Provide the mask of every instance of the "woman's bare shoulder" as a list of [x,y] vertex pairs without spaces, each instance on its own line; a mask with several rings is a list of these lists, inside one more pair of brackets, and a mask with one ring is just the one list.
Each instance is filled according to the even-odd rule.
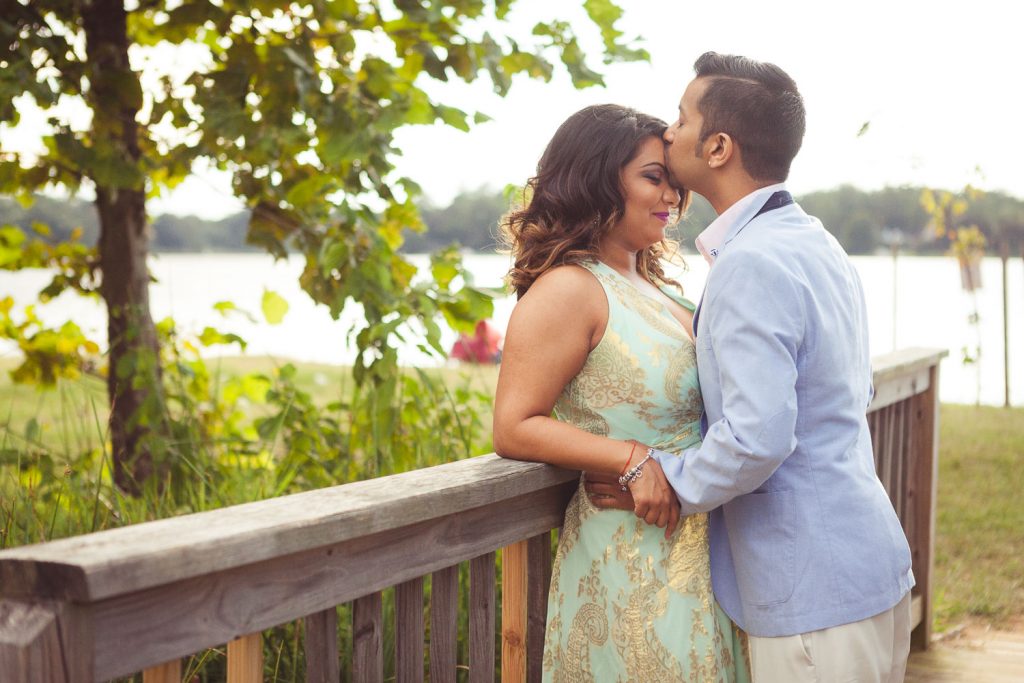
[[592,350],[603,333],[608,317],[608,303],[603,287],[593,274],[581,266],[567,265],[553,268],[539,277],[516,306],[510,324],[510,332],[523,326],[536,330],[548,330],[557,328],[564,339],[578,335],[586,340]]
[[582,266],[576,265],[561,265],[553,268],[544,273],[535,281],[527,293],[527,297],[531,294],[538,298],[554,297],[571,300],[577,297],[587,299],[593,298],[597,301],[603,300],[603,289],[595,275]]

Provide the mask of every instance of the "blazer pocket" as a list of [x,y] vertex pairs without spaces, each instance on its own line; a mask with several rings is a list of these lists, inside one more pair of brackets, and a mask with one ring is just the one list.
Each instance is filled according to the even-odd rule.
[[768,605],[782,603],[790,599],[795,589],[795,558],[797,531],[794,527],[796,520],[794,514],[794,491],[771,491],[740,496],[723,507],[739,592],[743,602],[754,605]]

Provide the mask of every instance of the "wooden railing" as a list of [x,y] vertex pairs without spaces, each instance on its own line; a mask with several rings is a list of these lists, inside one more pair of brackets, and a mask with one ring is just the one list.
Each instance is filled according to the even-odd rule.
[[938,473],[939,363],[949,352],[935,349],[908,349],[873,358],[875,394],[868,410],[877,473],[900,519],[911,548],[913,569],[916,581],[911,600],[912,650],[927,649],[932,633],[933,574]]
[[[396,680],[423,681],[427,651],[431,682],[456,681],[458,565],[469,562],[468,680],[493,681],[495,674],[495,552],[502,551],[502,681],[540,681],[552,530],[560,525],[578,474],[544,465],[503,460],[492,454],[412,472],[0,552],[0,682],[105,680],[142,671],[145,682],[181,681],[181,657],[227,642],[228,681],[260,681],[263,674],[261,630],[302,619],[308,681],[339,680],[337,604],[352,603],[351,675],[354,682],[384,679],[382,590],[394,586]],[[931,572],[935,509],[938,364],[946,352],[911,350],[875,359],[875,396],[870,411],[878,468],[911,541],[918,585],[914,594],[915,647],[926,647],[931,627]],[[429,645],[424,647],[424,578],[430,576]]]

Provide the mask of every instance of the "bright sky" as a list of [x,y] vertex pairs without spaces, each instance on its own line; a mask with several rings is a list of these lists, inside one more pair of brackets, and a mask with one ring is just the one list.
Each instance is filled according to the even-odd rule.
[[[842,3],[817,0],[703,0],[620,0],[626,14],[619,25],[628,36],[640,36],[652,62],[604,67],[607,88],[575,91],[563,75],[546,84],[520,79],[504,101],[493,94],[486,76],[471,86],[453,83],[428,88],[433,96],[450,104],[487,113],[494,119],[465,134],[443,126],[411,127],[400,131],[398,171],[420,183],[433,203],[444,205],[461,190],[525,182],[553,131],[571,113],[588,104],[606,102],[625,104],[671,120],[696,58],[706,50],[745,55],[777,63],[794,77],[803,94],[808,112],[808,132],[791,174],[789,187],[798,194],[848,183],[868,190],[890,185],[913,184],[958,189],[969,183],[986,190],[1000,190],[1024,198],[1024,36],[1024,5],[1010,0],[862,0]],[[239,209],[224,176],[199,174],[174,193],[149,205],[151,214],[169,212],[218,217]],[[527,31],[538,18],[569,18],[592,47],[594,38],[577,3],[548,0],[520,0],[513,15]],[[865,134],[857,136],[864,123],[870,122]]]
[[[518,84],[504,102],[482,99],[478,106],[496,119],[467,134],[439,129],[407,129],[399,139],[406,153],[401,168],[422,185],[428,195],[443,204],[457,192],[488,182],[499,187],[509,182],[521,183],[530,175],[551,134],[569,114],[590,103],[617,102],[672,120],[696,58],[707,50],[746,55],[778,64],[794,77],[804,96],[808,114],[808,131],[789,183],[797,194],[849,183],[867,189],[908,183],[958,189],[967,183],[1024,197],[1024,16],[1024,4],[994,0],[860,0],[851,3],[816,0],[734,0],[691,2],[676,0],[625,0],[622,25],[627,35],[640,35],[651,56],[651,63],[617,65],[607,70],[607,88],[575,92],[564,82]],[[863,123],[871,121],[866,134],[857,137]]]

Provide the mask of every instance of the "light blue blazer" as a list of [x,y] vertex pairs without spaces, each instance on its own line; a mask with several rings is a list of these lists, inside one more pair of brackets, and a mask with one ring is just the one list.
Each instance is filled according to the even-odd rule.
[[682,457],[656,455],[679,498],[684,514],[710,511],[710,543],[713,586],[718,602],[734,622],[753,636],[772,637],[804,633],[869,618],[894,606],[914,586],[910,550],[899,521],[875,470],[866,412],[872,393],[865,299],[857,272],[836,239],[795,203],[750,218],[761,206],[753,206],[729,233],[712,268],[695,321],[699,379],[706,412],[702,445],[684,452]]

